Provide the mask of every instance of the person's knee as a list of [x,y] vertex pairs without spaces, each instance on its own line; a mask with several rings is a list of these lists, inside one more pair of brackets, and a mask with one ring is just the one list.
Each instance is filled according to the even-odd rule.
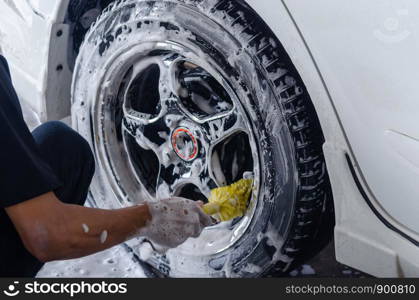
[[88,190],[94,175],[95,169],[95,162],[93,153],[88,142],[78,133],[64,123],[55,121],[46,123],[36,128],[32,134],[46,162],[49,163],[52,169],[63,184],[60,188],[55,191],[58,198],[62,201],[69,204],[83,205],[86,199]]
[[31,133],[40,147],[52,147],[50,146],[59,147],[65,147],[71,143],[72,143],[74,139],[77,139],[75,132],[68,126],[64,123],[57,121],[50,121],[39,126]]
[[40,147],[42,152],[54,155],[62,155],[65,157],[72,156],[82,162],[83,166],[92,178],[95,170],[95,162],[93,153],[87,141],[78,133],[63,122],[56,121],[52,121],[43,124],[34,130],[32,134]]

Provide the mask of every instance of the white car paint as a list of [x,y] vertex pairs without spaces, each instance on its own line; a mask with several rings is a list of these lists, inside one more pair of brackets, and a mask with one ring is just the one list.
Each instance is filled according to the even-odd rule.
[[[326,139],[324,148],[334,194],[336,217],[335,237],[337,256],[340,261],[374,275],[381,276],[419,276],[419,247],[413,241],[419,241],[419,120],[419,86],[416,82],[419,74],[417,55],[419,1],[411,0],[394,1],[390,0],[349,1],[325,0],[246,0],[261,15],[285,47],[306,84],[319,116]],[[67,55],[69,27],[64,21],[69,0],[30,0],[20,1],[0,0],[0,45],[10,62],[13,76],[19,96],[40,116],[42,121],[49,119],[60,119],[69,114],[71,73]],[[356,174],[375,212],[371,209],[358,189],[346,159],[346,153],[353,160]],[[56,71],[60,64],[63,70]],[[56,35],[62,29],[62,35]]]
[[[360,168],[372,192],[379,201],[385,211],[408,228],[419,234],[419,165],[418,161],[419,157],[419,86],[417,82],[419,71],[417,60],[419,31],[414,29],[419,27],[419,3],[415,1],[337,1],[331,0],[309,1],[285,1],[314,56],[331,94]],[[395,19],[388,19],[394,15]]]
[[[418,177],[419,141],[416,137],[419,129],[419,102],[413,100],[419,91],[414,90],[417,70],[414,62],[417,47],[413,38],[408,45],[404,45],[413,34],[412,22],[409,28],[397,28],[397,23],[388,9],[395,1],[360,1],[355,6],[353,2],[344,5],[342,1],[306,1],[302,0],[261,2],[249,0],[251,4],[272,28],[287,50],[306,84],[317,110],[327,142],[324,147],[334,194],[336,217],[335,239],[337,258],[342,262],[378,276],[419,276],[419,249],[417,245],[400,236],[399,231],[417,241],[419,224],[417,217],[419,192]],[[379,215],[385,220],[387,226],[373,213],[357,189],[345,158],[346,152],[351,156],[364,189]],[[408,11],[418,12],[419,2],[409,1]],[[395,9],[396,17],[406,17],[406,8]],[[401,56],[405,65],[398,66],[396,61]],[[352,45],[354,37],[361,40]],[[351,23],[362,24],[358,28]],[[384,96],[383,105],[379,100]],[[406,89],[399,89],[402,84]]]
[[[42,121],[49,119],[62,119],[67,115],[70,109],[70,96],[69,92],[72,75],[67,62],[67,56],[69,28],[68,24],[63,24],[69,0],[24,0],[20,1],[0,0],[1,17],[0,22],[0,46],[9,62],[16,89],[22,102],[26,103],[30,109],[37,113]],[[55,34],[60,30],[64,31],[60,37]],[[59,65],[63,68],[60,72],[56,72]]]

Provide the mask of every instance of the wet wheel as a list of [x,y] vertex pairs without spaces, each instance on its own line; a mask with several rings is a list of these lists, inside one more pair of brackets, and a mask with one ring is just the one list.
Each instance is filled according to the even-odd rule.
[[80,50],[74,72],[72,113],[74,125],[86,138],[95,150],[98,168],[91,190],[96,206],[108,208],[124,207],[177,195],[206,202],[211,189],[233,183],[246,176],[254,176],[253,192],[246,216],[207,228],[199,239],[190,239],[183,245],[162,256],[150,249],[147,242],[140,239],[128,243],[144,261],[167,276],[178,277],[249,277],[266,275],[273,270],[285,271],[297,256],[305,253],[318,234],[322,218],[330,212],[330,189],[322,151],[323,137],[313,106],[303,84],[285,51],[260,18],[242,1],[154,1],[129,0],[117,1],[105,10],[87,34]]

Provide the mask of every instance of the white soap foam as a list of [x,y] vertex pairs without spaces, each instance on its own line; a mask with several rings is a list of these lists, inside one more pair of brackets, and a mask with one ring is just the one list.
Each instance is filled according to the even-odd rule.
[[82,224],[82,226],[84,233],[88,233],[90,230],[87,224]]
[[108,237],[108,231],[104,230],[101,234],[100,236],[100,240],[101,244],[104,244],[106,241]]
[[[146,275],[140,265],[135,260],[132,253],[128,253],[123,246],[117,246],[110,249],[84,258],[47,263],[37,275],[38,278],[52,278],[56,277],[67,278],[119,278],[123,277],[128,278],[146,278]],[[103,263],[112,261],[114,263]]]

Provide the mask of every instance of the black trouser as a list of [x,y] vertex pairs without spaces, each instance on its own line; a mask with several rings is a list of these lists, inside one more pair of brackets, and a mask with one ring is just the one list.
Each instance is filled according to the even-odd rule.
[[[60,188],[54,191],[58,198],[62,201],[69,204],[83,205],[86,199],[89,187],[94,173],[95,167],[94,157],[88,144],[79,134],[61,122],[49,122],[35,129],[33,133],[34,138],[39,146],[44,157],[63,184]],[[25,248],[11,221],[3,209],[0,209],[0,238],[2,247],[6,247],[5,256],[0,258],[0,276],[5,277],[34,277],[41,268],[43,264],[30,254]],[[25,184],[23,181],[20,188],[25,189]],[[47,210],[44,214],[48,214]]]

